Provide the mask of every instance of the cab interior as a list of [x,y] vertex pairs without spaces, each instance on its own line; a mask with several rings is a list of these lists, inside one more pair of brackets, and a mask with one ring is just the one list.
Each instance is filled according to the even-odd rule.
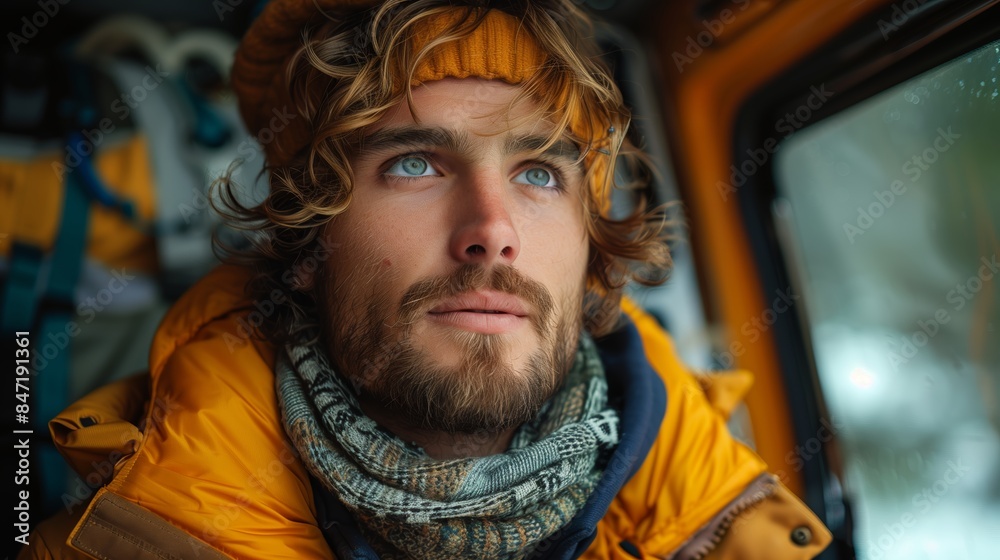
[[[830,528],[836,539],[820,559],[982,559],[995,557],[1000,540],[1000,326],[998,275],[1000,196],[1000,0],[951,0],[580,0],[607,22],[597,32],[633,114],[631,137],[653,157],[655,175],[646,194],[680,223],[670,244],[675,266],[666,285],[629,291],[670,332],[685,363],[699,371],[746,370],[755,378],[729,425]],[[80,328],[62,345],[54,338],[50,370],[68,371],[49,408],[58,408],[106,381],[144,368],[151,333],[171,302],[217,262],[209,238],[230,235],[208,211],[207,185],[238,157],[250,198],[266,190],[259,139],[242,128],[226,77],[236,43],[260,6],[254,0],[40,2],[17,0],[0,6],[10,45],[3,56],[0,137],[0,266],[5,314],[21,305],[12,281],[22,246],[35,244],[45,267],[65,219],[60,173],[49,173],[28,196],[15,188],[33,156],[66,144],[57,93],[74,87],[80,67],[55,64],[69,51],[103,66],[91,82],[113,127],[88,129],[106,158],[69,166],[114,187],[74,204],[91,210],[78,275],[61,296],[37,302],[38,313],[55,310]],[[637,193],[616,192],[614,206],[624,211],[637,201]],[[125,288],[103,300],[101,290],[115,278]],[[135,266],[150,273],[130,281]],[[153,183],[153,195],[134,186]]]

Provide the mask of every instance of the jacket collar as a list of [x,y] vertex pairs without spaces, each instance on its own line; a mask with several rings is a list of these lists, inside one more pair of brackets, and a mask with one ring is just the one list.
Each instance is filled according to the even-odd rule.
[[[604,474],[585,505],[564,528],[538,546],[533,557],[564,560],[580,557],[596,536],[598,522],[603,518],[616,495],[641,466],[656,439],[666,411],[667,397],[664,383],[648,362],[638,330],[628,318],[623,316],[624,325],[610,335],[596,341],[609,383],[609,402],[619,411],[621,440],[605,468]],[[338,560],[377,560],[378,556],[365,539],[350,514],[334,495],[312,479],[318,524]]]

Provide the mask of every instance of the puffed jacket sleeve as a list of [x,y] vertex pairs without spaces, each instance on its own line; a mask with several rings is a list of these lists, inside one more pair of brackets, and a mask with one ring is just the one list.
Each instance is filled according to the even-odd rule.
[[803,560],[816,557],[833,540],[820,519],[770,472],[763,460],[731,434],[726,422],[752,384],[752,375],[741,371],[705,376],[690,371],[679,359],[670,338],[654,320],[632,302],[623,300],[623,308],[637,326],[648,362],[665,383],[668,404],[656,440],[640,467],[614,499],[586,558],[686,560]]
[[825,549],[832,540],[828,530],[804,504],[772,475],[764,474],[754,481],[740,497],[733,501],[698,532],[674,554],[670,556],[670,560],[803,560],[812,559]]

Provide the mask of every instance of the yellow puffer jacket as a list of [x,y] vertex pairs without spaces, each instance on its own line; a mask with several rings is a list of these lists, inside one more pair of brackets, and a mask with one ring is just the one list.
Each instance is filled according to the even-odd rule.
[[[20,558],[251,558],[256,559],[333,558],[319,525],[309,477],[284,433],[274,387],[272,347],[247,337],[246,324],[269,313],[266,305],[253,305],[241,291],[248,277],[244,269],[222,266],[199,283],[174,306],[160,327],[151,350],[149,375],[129,379],[98,390],[69,408],[49,424],[58,447],[84,481],[66,499],[67,512],[40,525]],[[724,414],[737,401],[725,381],[716,383],[711,404],[697,379],[678,362],[668,337],[649,316],[627,301],[622,306],[637,326],[648,360],[663,380],[669,399],[656,439],[637,471],[622,488],[597,526],[597,536],[582,558],[623,560],[637,558],[777,560],[814,558],[830,541],[829,533],[811,511],[778,482],[765,474],[763,461],[729,435]],[[735,376],[729,386],[746,388],[746,376]]]

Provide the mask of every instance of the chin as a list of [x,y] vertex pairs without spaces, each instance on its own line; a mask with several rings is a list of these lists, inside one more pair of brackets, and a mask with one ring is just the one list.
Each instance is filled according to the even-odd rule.
[[401,352],[367,388],[367,394],[409,424],[426,429],[453,433],[494,432],[514,427],[531,419],[558,387],[561,377],[554,367],[549,353],[540,350],[537,343],[532,344],[533,350],[510,341],[508,335],[485,335],[474,333],[427,337],[413,334],[400,345]]
[[488,356],[497,365],[501,365],[506,369],[518,373],[528,366],[529,357],[540,350],[538,342],[533,336],[520,333],[486,334],[467,331],[456,330],[446,333],[425,333],[411,337],[411,345],[420,352],[428,362],[443,368],[464,368]]

